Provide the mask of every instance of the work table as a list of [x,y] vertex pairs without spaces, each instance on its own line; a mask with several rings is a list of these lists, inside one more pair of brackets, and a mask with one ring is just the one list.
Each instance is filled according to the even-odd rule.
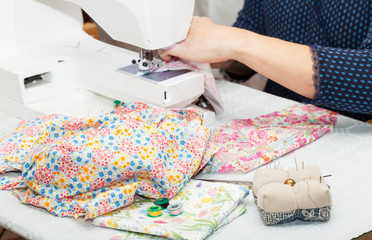
[[[273,161],[272,166],[279,163],[284,168],[295,167],[295,157],[298,164],[313,165],[318,165],[323,175],[332,174],[326,180],[330,187],[333,202],[330,221],[324,223],[318,222],[313,223],[296,221],[290,223],[267,227],[261,221],[251,193],[244,202],[247,208],[246,213],[212,235],[208,239],[292,239],[350,239],[372,229],[372,182],[370,177],[372,170],[372,125],[348,118],[340,115],[334,131],[329,133],[312,143]],[[121,236],[121,231],[96,227],[83,219],[63,218],[56,217],[44,210],[22,204],[8,191],[0,191],[0,225],[28,239],[48,240],[55,239],[112,239],[116,236]],[[240,85],[224,81],[218,81],[218,87],[225,105],[225,113],[217,117],[216,122],[210,127],[216,127],[232,119],[246,119],[280,110],[296,104],[296,102],[278,97]],[[0,137],[3,137],[17,125],[18,119],[4,112],[0,112]],[[218,175],[204,174],[202,178],[220,179],[253,180],[254,171],[245,174],[238,173],[216,174]]]

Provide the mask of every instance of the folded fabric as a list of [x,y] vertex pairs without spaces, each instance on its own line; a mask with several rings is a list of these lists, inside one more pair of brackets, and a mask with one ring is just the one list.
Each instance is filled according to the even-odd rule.
[[331,199],[330,188],[325,182],[317,166],[308,166],[301,168],[292,168],[287,171],[280,169],[259,169],[254,173],[253,194],[262,220],[265,225],[271,225],[289,222],[298,219],[304,221],[326,221],[330,219],[331,203]]
[[225,126],[219,127],[212,133],[210,146],[218,146],[218,151],[208,163],[203,171],[204,173],[217,172],[239,171],[248,172],[281,156],[314,141],[326,133],[332,130],[337,120],[337,114],[333,112],[311,105],[305,105],[299,104],[286,109],[257,117],[253,119],[249,119],[233,120]]
[[[44,208],[57,216],[78,216],[82,215],[88,218],[93,218],[132,203],[137,195],[153,198],[165,197],[170,198],[176,195],[198,169],[203,157],[210,158],[214,150],[210,148],[206,151],[206,146],[210,134],[208,128],[202,126],[202,115],[196,109],[170,110],[151,107],[140,103],[123,105],[112,113],[101,116],[80,119],[53,115],[33,120],[22,122],[18,128],[1,143],[2,151],[1,156],[6,170],[18,168],[23,159],[22,172],[23,180],[10,181],[6,178],[1,180],[2,188],[23,187],[14,192],[21,202]],[[10,157],[17,160],[15,165],[10,161]]]
[[[19,170],[20,172],[23,161],[36,145],[40,144],[44,144],[50,141],[54,141],[68,136],[64,136],[60,135],[60,131],[56,131],[55,126],[72,119],[71,117],[60,115],[48,115],[40,118],[20,121],[16,129],[15,129],[5,138],[0,140],[0,173]],[[65,134],[69,134],[71,132],[65,132]],[[48,131],[48,129],[55,130],[53,131]]]
[[[161,236],[173,239],[203,239],[220,227],[236,218],[245,211],[245,207],[240,204],[249,192],[247,188],[243,186],[194,180],[191,180],[170,202],[170,204],[177,203],[182,205],[183,213],[176,216],[169,215],[168,210],[163,210],[161,216],[155,218],[149,217],[147,211],[148,207],[153,206],[153,200],[141,198],[131,205],[111,213],[95,218],[92,223],[99,226]],[[113,239],[118,239],[128,237],[134,239],[136,235],[126,232],[121,235]]]
[[195,173],[204,168],[203,172],[224,172],[234,170],[248,171],[315,140],[332,129],[337,119],[335,113],[310,105],[297,105],[285,110],[246,120],[235,120],[215,131],[211,138],[208,128],[202,126],[202,115],[195,109],[171,110],[155,108],[139,103],[125,105],[116,109],[113,113],[101,116],[80,119],[57,115],[51,115],[36,119],[21,122],[16,130],[0,142],[0,171],[19,169],[22,163],[22,178],[11,180],[6,178],[0,179],[0,189],[9,189],[18,188],[14,193],[25,203],[44,208],[58,216],[78,216],[83,215],[88,218],[93,218],[132,203],[137,195],[153,198],[174,197],[191,177]]

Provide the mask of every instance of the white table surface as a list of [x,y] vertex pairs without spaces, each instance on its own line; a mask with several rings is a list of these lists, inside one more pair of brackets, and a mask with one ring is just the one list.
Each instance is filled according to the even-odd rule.
[[[245,202],[247,209],[245,214],[212,235],[207,239],[287,239],[350,239],[372,229],[372,125],[340,116],[334,132],[329,133],[314,142],[304,147],[273,161],[273,164],[278,163],[284,168],[295,167],[294,157],[300,165],[302,161],[307,165],[314,164],[319,166],[323,175],[332,174],[326,181],[330,185],[333,202],[330,221],[323,223],[315,223],[296,221],[290,223],[267,227],[262,224],[255,204],[252,195],[248,196]],[[7,191],[0,191],[0,225],[28,239],[48,240],[61,239],[111,239],[122,234],[119,230],[108,229],[97,227],[82,219],[64,218],[55,217],[44,210],[18,203],[18,200]],[[250,118],[282,109],[295,104],[295,102],[281,98],[239,85],[219,80],[218,85],[227,111],[218,118],[215,127],[232,119],[243,118]],[[20,120],[0,111],[0,138],[14,128]],[[254,171],[246,174],[231,174],[205,175],[204,178],[237,179],[253,180]]]

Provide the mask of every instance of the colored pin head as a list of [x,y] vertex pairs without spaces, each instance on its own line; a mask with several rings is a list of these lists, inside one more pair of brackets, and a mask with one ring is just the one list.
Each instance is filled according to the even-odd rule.
[[291,178],[287,178],[289,179],[285,180],[284,184],[287,184],[291,186],[292,187],[296,184],[295,180]]

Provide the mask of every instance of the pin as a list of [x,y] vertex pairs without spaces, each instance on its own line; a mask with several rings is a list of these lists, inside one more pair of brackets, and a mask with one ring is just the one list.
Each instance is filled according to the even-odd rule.
[[117,100],[114,100],[113,102],[115,107],[119,107],[121,105],[121,101]]
[[329,174],[328,175],[320,176],[320,184],[322,182],[322,178],[329,177],[333,175]]
[[296,184],[295,180],[291,178],[287,178],[289,179],[285,180],[284,184],[287,184],[291,186],[292,187]]
[[298,169],[296,157],[295,158],[296,171],[298,171]]

